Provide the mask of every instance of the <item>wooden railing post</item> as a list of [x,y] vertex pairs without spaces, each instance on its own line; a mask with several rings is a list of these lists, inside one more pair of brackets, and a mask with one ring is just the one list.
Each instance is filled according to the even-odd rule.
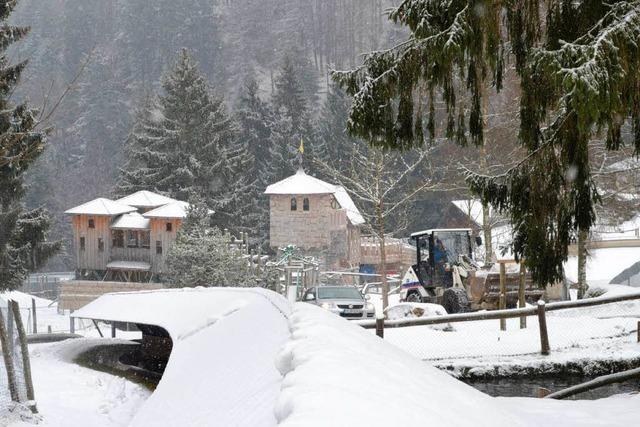
[[[503,311],[506,307],[506,266],[504,262],[501,262],[500,265],[500,278],[499,276],[500,284],[499,309]],[[506,323],[506,319],[501,317],[500,322],[500,330],[505,331],[507,330]]]
[[[6,326],[1,310],[0,311],[0,344],[3,350],[2,355],[4,360],[4,364],[7,376],[8,386],[12,402],[19,402],[19,397],[17,387],[17,382],[15,370],[15,366],[13,362],[13,353],[11,350],[7,351],[4,349],[10,349],[9,343],[13,341],[13,336],[8,334],[8,320]],[[11,310],[8,306],[7,313],[11,313]]]
[[71,316],[73,310],[71,310],[70,315],[70,333],[73,334],[75,333],[75,318]]
[[26,396],[28,401],[27,405],[33,413],[38,413],[35,401],[35,396],[28,348],[26,332],[22,320],[18,302],[14,301],[10,301],[9,303],[13,312],[20,343],[22,362],[22,366],[26,391]]
[[[525,295],[526,269],[523,262],[520,263],[519,284],[519,308],[523,308],[526,306]],[[520,316],[520,328],[522,329],[526,328],[526,316]]]
[[380,313],[376,312],[376,335],[381,338],[384,338],[384,322],[385,318],[384,317],[384,313]]
[[37,318],[36,305],[35,298],[32,298],[32,311],[33,317],[32,315],[33,329],[33,334],[37,334],[38,333],[37,328]]
[[546,306],[545,302],[543,300],[539,300],[538,303],[537,312],[539,324],[540,337],[541,345],[541,355],[547,355],[550,353],[550,349],[548,335],[545,310]]

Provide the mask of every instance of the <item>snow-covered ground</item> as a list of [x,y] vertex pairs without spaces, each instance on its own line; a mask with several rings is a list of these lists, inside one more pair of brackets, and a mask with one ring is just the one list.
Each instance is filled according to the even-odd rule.
[[[378,426],[428,424],[440,426],[535,426],[546,425],[579,426],[634,426],[640,416],[640,395],[627,395],[593,401],[551,401],[529,398],[492,398],[462,383],[398,347],[389,328],[383,341],[369,331],[310,304],[298,303],[291,306],[281,297],[266,290],[213,289],[169,290],[123,295],[107,304],[95,303],[95,312],[107,317],[115,305],[125,316],[134,315],[167,328],[174,341],[174,350],[162,380],[153,394],[124,379],[78,366],[70,361],[82,350],[105,341],[85,338],[60,343],[31,345],[37,401],[46,426],[276,426]],[[616,324],[627,328],[624,318],[600,319],[591,333],[584,332],[586,319],[570,317],[553,317],[548,313],[552,344],[570,340],[552,333],[556,325],[572,325],[571,332],[584,342],[616,332]],[[538,338],[534,319],[530,318],[530,329],[521,332],[514,321],[500,341],[510,346],[508,335],[518,336],[517,342],[533,341],[532,351],[537,351]],[[434,344],[436,335],[462,333],[468,341],[480,332],[458,326],[454,332],[435,331],[424,327],[414,328],[417,339]],[[640,355],[640,344],[630,342],[626,351]],[[171,303],[175,311],[158,311],[156,306]],[[26,423],[14,422],[11,427],[25,427]],[[497,331],[499,322],[493,321],[490,326]],[[472,347],[479,340],[465,344]]]
[[[37,425],[44,427],[106,427],[127,426],[142,404],[151,393],[147,389],[120,377],[86,368],[80,366],[73,361],[76,356],[85,350],[99,344],[104,344],[110,341],[116,343],[129,341],[104,339],[76,339],[55,343],[30,345],[30,352],[34,386],[38,408],[43,420]],[[9,424],[10,427],[25,427],[33,424],[17,421]],[[0,425],[8,425],[3,423],[0,415]]]

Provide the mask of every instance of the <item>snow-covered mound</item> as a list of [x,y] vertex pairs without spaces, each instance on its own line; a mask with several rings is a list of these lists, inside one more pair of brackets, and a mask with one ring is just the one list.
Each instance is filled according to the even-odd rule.
[[20,308],[32,308],[32,299],[35,299],[36,305],[37,308],[46,307],[50,306],[53,302],[53,301],[35,296],[25,293],[18,291],[7,291],[3,292],[0,292],[0,298],[7,300],[12,300],[18,302]]
[[[309,304],[297,304],[291,319],[292,337],[278,356],[277,366],[284,377],[276,408],[276,416],[280,426],[409,426],[427,423],[433,426],[523,426],[519,419],[509,414],[497,401],[398,349],[359,327]],[[478,416],[479,412],[492,416]]]
[[441,305],[428,303],[416,303],[404,302],[387,308],[387,318],[390,320],[410,318],[442,316],[447,314],[446,310]]

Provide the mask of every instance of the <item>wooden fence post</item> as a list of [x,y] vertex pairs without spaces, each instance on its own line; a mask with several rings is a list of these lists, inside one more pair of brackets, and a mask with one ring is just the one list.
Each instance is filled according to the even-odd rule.
[[70,314],[70,333],[73,334],[75,333],[75,318],[73,317],[71,317],[72,311]]
[[27,405],[33,413],[37,413],[37,408],[35,402],[35,397],[32,377],[28,347],[26,333],[19,309],[19,304],[15,301],[11,301],[10,303],[14,316],[15,321],[20,343],[23,369],[27,400],[29,401]]
[[36,305],[35,298],[32,298],[32,316],[33,328],[32,330],[33,334],[37,334],[38,333],[37,328],[37,320]]
[[116,336],[116,324],[115,322],[111,322],[111,338],[115,338]]
[[637,342],[639,342],[640,344],[640,321],[638,321],[637,326]]
[[[523,308],[526,306],[525,295],[526,270],[523,262],[520,263],[519,284],[519,308]],[[526,322],[527,316],[520,316],[520,328],[522,329],[526,328]]]
[[[3,349],[2,354],[3,356],[5,369],[7,374],[8,384],[9,389],[12,401],[17,402],[19,401],[19,397],[17,387],[17,383],[15,369],[13,362],[13,351],[5,351],[4,349],[10,349],[9,342],[13,342],[13,337],[8,335],[8,328],[6,327],[4,318],[0,309],[0,344]],[[12,310],[8,307],[7,311],[8,315]]]
[[[504,262],[501,262],[500,265],[500,278],[499,276],[500,284],[499,309],[503,311],[506,307],[506,266]],[[505,331],[507,330],[506,323],[506,319],[501,317],[500,322],[500,330]]]
[[543,300],[539,300],[537,310],[539,325],[540,336],[541,346],[541,355],[547,355],[550,353],[550,349],[548,335],[545,310],[546,306],[545,302]]
[[14,342],[12,338],[14,335],[14,326],[13,313],[9,306],[7,306],[7,336],[9,339],[8,345],[9,351],[13,353],[14,346]]
[[383,313],[376,313],[376,335],[381,338],[384,338],[384,322],[385,318]]

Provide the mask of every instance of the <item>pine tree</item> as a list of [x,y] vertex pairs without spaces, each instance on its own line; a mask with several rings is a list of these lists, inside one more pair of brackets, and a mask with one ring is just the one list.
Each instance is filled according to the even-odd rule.
[[251,183],[248,174],[244,173],[251,163],[245,142],[239,140],[236,126],[227,113],[222,99],[213,95],[205,79],[199,71],[196,63],[186,50],[182,50],[175,64],[162,81],[163,92],[156,99],[150,98],[139,113],[126,146],[128,161],[122,171],[120,183],[116,192],[132,191],[138,189],[150,189],[180,200],[187,200],[192,194],[200,197],[217,213],[215,218],[220,227],[232,227],[238,211],[242,211]]
[[0,0],[0,20],[4,24],[0,29],[0,37],[3,41],[0,47],[3,53],[0,59],[0,290],[15,289],[21,286],[29,271],[39,267],[60,247],[60,242],[46,242],[49,220],[44,211],[40,209],[29,211],[25,210],[22,201],[25,192],[24,183],[25,173],[42,152],[45,145],[45,133],[36,129],[37,125],[34,111],[25,103],[14,105],[9,100],[17,85],[26,62],[10,65],[4,53],[11,44],[25,37],[30,28],[9,26],[7,21],[16,4],[16,0]]
[[338,171],[345,173],[350,169],[352,163],[350,153],[354,152],[354,146],[367,144],[362,140],[351,136],[347,130],[347,120],[351,103],[350,99],[342,89],[335,84],[330,84],[328,90],[327,96],[320,112],[316,127],[317,129],[317,140],[314,146],[318,147],[319,157],[324,163],[331,164]]
[[[578,233],[588,231],[595,219],[594,206],[599,197],[590,172],[588,149],[590,142],[600,134],[606,135],[608,149],[617,150],[622,144],[620,129],[626,120],[633,125],[635,150],[640,150],[640,73],[640,0],[570,2],[565,0],[545,2],[534,0],[503,2],[464,0],[454,2],[407,0],[389,13],[392,20],[409,28],[411,35],[406,41],[386,50],[368,54],[361,68],[333,75],[354,98],[350,116],[350,130],[377,145],[389,148],[404,148],[424,143],[426,133],[433,137],[435,130],[435,99],[441,95],[447,107],[446,136],[464,144],[469,140],[478,145],[483,143],[482,105],[486,96],[481,82],[488,76],[500,91],[507,57],[512,56],[521,81],[520,114],[520,141],[529,152],[521,162],[500,176],[487,176],[469,171],[467,182],[483,201],[508,214],[514,227],[514,254],[524,259],[538,283],[545,284],[560,279],[570,240]],[[546,10],[547,16],[541,16],[540,10]]]
[[245,80],[237,111],[238,122],[240,129],[240,140],[246,144],[250,157],[251,162],[244,174],[255,177],[249,191],[248,197],[251,201],[243,217],[243,225],[250,234],[250,238],[260,246],[268,247],[269,229],[269,200],[264,194],[265,189],[271,182],[270,166],[271,162],[271,152],[270,148],[273,114],[269,105],[260,98],[258,91],[258,85],[252,75]]
[[272,156],[271,163],[271,183],[290,175],[298,166],[294,166],[297,150],[303,141],[305,153],[303,157],[304,165],[307,171],[313,172],[313,159],[316,154],[315,139],[315,133],[311,122],[308,104],[301,81],[299,68],[295,66],[294,62],[289,56],[285,56],[282,65],[281,71],[275,82],[276,87],[272,100],[274,119],[272,123],[272,139],[270,144]]
[[236,286],[255,286],[256,281],[248,262],[239,251],[231,246],[228,239],[217,227],[211,225],[210,215],[206,204],[196,201],[192,201],[192,206],[177,236],[176,241],[167,255],[168,277],[169,285],[173,287],[193,287],[200,286],[213,287]]

